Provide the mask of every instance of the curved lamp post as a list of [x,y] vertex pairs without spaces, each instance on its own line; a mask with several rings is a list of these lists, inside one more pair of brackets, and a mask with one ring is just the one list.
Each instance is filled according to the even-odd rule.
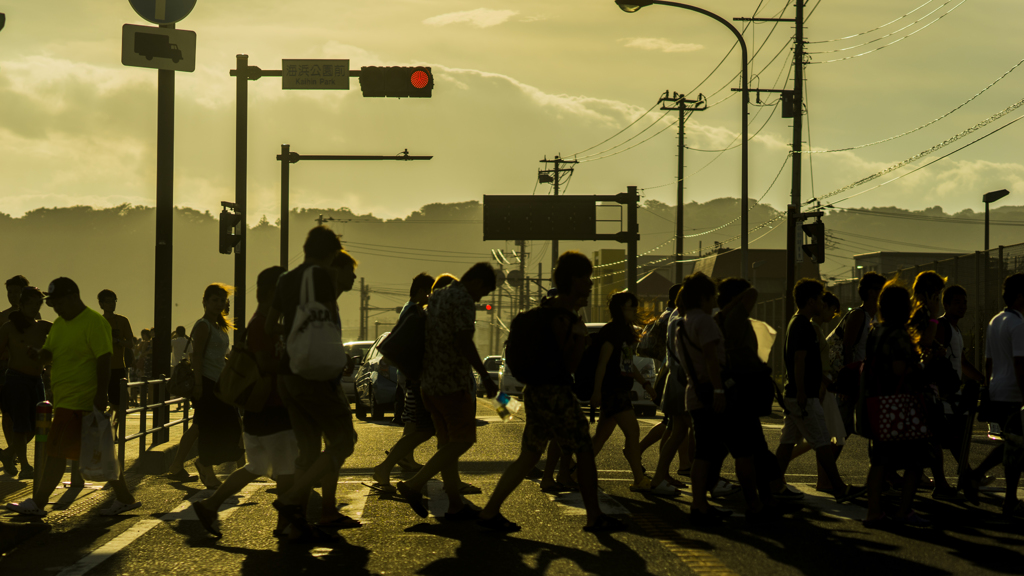
[[750,278],[750,266],[748,252],[749,237],[748,204],[748,112],[749,100],[747,54],[747,48],[742,35],[731,23],[718,15],[699,7],[675,2],[658,0],[615,0],[616,4],[625,12],[630,13],[636,12],[645,6],[656,5],[671,6],[700,13],[714,19],[728,28],[735,36],[741,48],[742,68],[741,78],[742,98],[742,137],[741,196],[741,275],[745,280]]
[[1005,189],[987,193],[983,195],[983,200],[985,207],[985,219],[984,242],[984,249],[986,253],[989,251],[989,207],[990,203],[997,201],[1009,195],[1009,191]]

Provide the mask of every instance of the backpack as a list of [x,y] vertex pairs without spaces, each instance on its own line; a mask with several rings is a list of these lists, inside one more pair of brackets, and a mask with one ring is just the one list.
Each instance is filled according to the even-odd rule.
[[562,343],[558,342],[552,327],[555,320],[563,316],[575,321],[575,314],[563,308],[546,306],[519,313],[512,321],[505,349],[505,363],[515,379],[527,385],[542,385],[556,380],[558,375],[564,371],[562,353]]
[[381,354],[412,382],[419,382],[421,376],[425,352],[426,312],[420,308],[408,314],[381,342],[378,347]]
[[[194,370],[191,361],[191,355],[187,356],[183,356],[179,362],[173,369],[170,377],[168,381],[168,392],[171,398],[197,399],[201,395],[202,391],[201,386],[197,387],[194,377]],[[187,337],[187,341],[186,350],[192,348],[191,332]],[[192,334],[196,328],[193,327]]]
[[244,344],[237,344],[229,352],[225,366],[218,381],[215,392],[217,397],[226,403],[250,412],[261,412],[270,396],[273,380],[271,376],[261,374],[256,359]]
[[667,331],[668,315],[663,315],[658,318],[648,323],[643,332],[636,350],[636,355],[651,358],[664,362],[667,350]]
[[286,341],[286,347],[290,360],[289,367],[294,374],[308,380],[324,381],[336,378],[342,373],[347,362],[347,358],[341,336],[341,328],[332,320],[332,311],[325,305],[315,300],[315,293],[313,277],[314,266],[310,266],[304,271],[299,292],[299,302],[291,329]]
[[574,375],[574,383],[572,389],[578,400],[585,402],[589,402],[594,393],[597,367],[600,356],[600,351],[604,342],[594,338],[586,349],[578,366]]

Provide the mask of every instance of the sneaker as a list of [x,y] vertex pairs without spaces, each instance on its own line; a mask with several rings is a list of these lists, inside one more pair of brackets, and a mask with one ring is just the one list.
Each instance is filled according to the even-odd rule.
[[646,477],[638,483],[631,484],[628,489],[632,492],[649,491],[652,487],[650,478]]
[[22,467],[21,472],[18,477],[18,481],[32,480],[34,477],[34,468],[26,465]]
[[784,489],[773,494],[773,498],[784,500],[799,500],[804,498],[804,493],[788,485],[786,485]]
[[679,491],[679,489],[671,484],[667,481],[663,480],[658,486],[651,488],[650,492],[655,495],[671,497],[677,495]]
[[16,476],[18,473],[15,457],[12,451],[2,450],[0,453],[0,464],[2,464],[3,470],[4,473],[12,477]]
[[6,508],[19,514],[41,517],[46,516],[46,511],[41,508],[31,498],[19,503],[7,503]]
[[738,492],[742,489],[740,486],[732,483],[721,478],[711,491],[712,498],[721,498],[729,496]]
[[121,502],[115,498],[109,507],[99,512],[100,515],[105,516],[115,516],[141,507],[141,502],[137,501],[127,504]]

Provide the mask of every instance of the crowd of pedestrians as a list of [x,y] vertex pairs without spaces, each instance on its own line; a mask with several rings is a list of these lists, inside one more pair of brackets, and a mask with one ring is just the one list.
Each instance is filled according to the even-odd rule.
[[[477,441],[475,371],[488,399],[499,394],[473,342],[477,302],[497,288],[496,272],[487,262],[474,265],[460,277],[415,275],[396,330],[419,325],[423,368],[402,376],[404,433],[373,470],[371,489],[402,499],[418,517],[428,517],[425,484],[439,474],[447,500],[446,521],[473,521],[486,530],[514,533],[521,526],[501,513],[502,506],[548,453],[540,488],[549,492],[579,491],[586,509],[586,532],[615,531],[625,527],[599,507],[596,457],[617,427],[626,441],[622,453],[632,475],[630,490],[671,498],[691,483],[690,523],[698,528],[718,523],[732,513],[708,502],[723,490],[741,490],[747,525],[764,526],[778,518],[783,502],[804,496],[785,482],[791,460],[812,452],[818,468],[817,488],[842,504],[867,495],[866,527],[884,527],[892,522],[925,527],[932,522],[912,509],[920,483],[934,484],[934,498],[976,500],[991,468],[1004,466],[1007,487],[1003,515],[1013,517],[1024,449],[1020,440],[1024,379],[1024,274],[1008,276],[1002,289],[1006,309],[989,322],[983,369],[964,358],[965,342],[957,322],[967,313],[967,292],[933,272],[920,273],[909,288],[870,272],[859,281],[860,306],[844,315],[830,334],[823,329],[837,318],[844,305],[818,280],[800,279],[791,295],[796,309],[783,334],[785,374],[773,375],[762,355],[751,317],[759,293],[747,280],[692,274],[670,290],[668,309],[645,330],[638,328],[638,297],[628,292],[615,293],[607,303],[611,321],[590,336],[579,311],[590,303],[593,266],[584,254],[568,251],[557,260],[550,297],[513,321],[506,345],[506,366],[524,385],[525,422],[519,455],[505,470],[482,510],[463,497],[482,490],[462,480],[458,463]],[[179,483],[198,480],[214,493],[192,505],[206,531],[221,536],[217,510],[231,496],[263,475],[277,481],[275,537],[317,542],[333,541],[336,529],[359,527],[360,521],[339,513],[336,498],[339,471],[357,447],[357,435],[339,379],[348,359],[341,353],[338,297],[352,288],[358,263],[329,229],[319,225],[306,236],[303,263],[290,271],[277,266],[261,271],[256,282],[257,307],[244,329],[234,326],[228,313],[233,287],[213,282],[202,293],[203,315],[189,328],[178,326],[171,341],[172,366],[191,369],[189,398],[196,413],[179,446],[167,478]],[[0,453],[4,473],[34,480],[32,498],[6,507],[23,515],[41,516],[69,461],[79,459],[83,416],[121,403],[122,380],[152,376],[152,331],[144,329],[138,341],[127,318],[116,313],[118,295],[106,288],[97,297],[101,313],[87,307],[72,279],[56,278],[44,292],[17,275],[6,282],[10,308],[0,313],[0,358],[4,375],[0,404],[8,448]],[[966,463],[968,435],[980,395],[982,417],[999,425],[1005,438],[975,470]],[[257,408],[225,397],[226,374],[247,357],[268,391]],[[864,486],[847,483],[836,466],[849,435],[856,433],[870,439],[870,466]],[[35,474],[25,450],[35,428],[34,408],[44,397],[52,399],[54,412],[42,474]],[[643,439],[629,394],[637,381],[660,405],[665,419]],[[102,513],[115,516],[140,506],[122,476],[110,483],[116,498]],[[760,422],[777,404],[785,414],[780,441],[772,451]],[[648,382],[633,363],[638,350],[663,365],[656,382]],[[952,487],[942,470],[946,450],[966,470]],[[416,448],[435,436],[438,450],[421,465],[413,457]],[[314,525],[306,509],[312,490],[321,489],[322,511]],[[881,495],[890,488],[902,494],[898,512],[884,511]],[[727,457],[734,458],[738,488],[721,481],[721,470]],[[643,450],[658,445],[657,465],[652,475],[642,465]],[[222,483],[213,467],[234,462],[238,468]],[[59,316],[52,324],[39,319],[44,302]],[[193,447],[197,448],[196,477],[185,468]],[[584,407],[600,414],[593,434]],[[412,475],[392,484],[396,465]],[[243,329],[232,350],[229,335]]]

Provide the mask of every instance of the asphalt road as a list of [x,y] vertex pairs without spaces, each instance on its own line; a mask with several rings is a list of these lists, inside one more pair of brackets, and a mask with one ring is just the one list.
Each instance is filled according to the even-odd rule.
[[[669,500],[628,491],[631,478],[621,453],[622,437],[616,432],[598,458],[602,508],[628,522],[627,532],[595,536],[581,530],[585,519],[578,493],[556,497],[540,492],[537,482],[528,480],[511,497],[502,512],[524,529],[506,537],[482,531],[473,524],[439,521],[447,504],[438,481],[428,484],[432,516],[422,521],[402,500],[379,496],[362,483],[402,431],[392,424],[359,422],[357,451],[343,469],[338,492],[346,513],[362,520],[364,527],[340,531],[341,543],[331,547],[311,547],[279,542],[271,533],[275,521],[273,485],[268,479],[251,485],[221,510],[223,538],[215,539],[205,534],[186,502],[209,495],[198,482],[178,484],[161,477],[135,477],[129,481],[144,506],[121,517],[107,518],[95,514],[113,498],[109,490],[96,490],[80,496],[64,510],[42,519],[21,519],[6,511],[0,513],[0,526],[37,532],[0,557],[0,574],[110,575],[203,574],[458,574],[478,571],[485,574],[606,574],[610,575],[745,574],[1024,574],[1024,524],[1003,525],[996,522],[1002,483],[1000,478],[982,498],[981,508],[932,500],[928,491],[919,492],[915,508],[936,520],[932,529],[897,528],[890,531],[867,530],[861,524],[866,502],[837,506],[829,496],[814,491],[814,459],[808,454],[790,465],[789,484],[807,493],[804,499],[787,507],[785,517],[770,529],[750,530],[742,523],[742,502],[738,495],[716,502],[737,512],[733,519],[709,531],[691,530],[687,519],[689,491]],[[478,409],[478,443],[463,459],[463,479],[481,487],[484,493],[467,498],[482,507],[506,464],[516,457],[524,421],[500,422],[482,402]],[[849,483],[863,483],[867,469],[866,442],[854,436],[840,460],[840,470]],[[993,445],[978,426],[972,460],[977,463]],[[763,419],[770,446],[777,445],[781,415]],[[644,454],[644,465],[653,470],[657,456],[655,448]],[[434,447],[427,444],[416,453],[419,462],[428,459]],[[659,421],[642,420],[643,432]],[[52,499],[73,497],[59,489]],[[886,505],[896,506],[896,496],[889,496]]]

